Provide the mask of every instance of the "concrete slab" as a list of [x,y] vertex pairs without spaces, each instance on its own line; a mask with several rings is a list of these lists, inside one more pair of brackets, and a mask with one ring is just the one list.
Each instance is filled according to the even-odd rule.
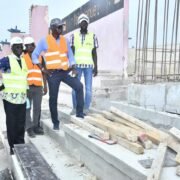
[[73,124],[69,124],[64,126],[65,135],[67,140],[67,147],[71,153],[75,155],[80,157],[81,161],[83,161],[99,179],[108,180],[110,179],[117,180],[121,179],[126,180],[145,180],[146,178],[146,171],[139,163],[134,160],[138,157],[117,144],[115,145],[108,145],[104,143],[88,138],[88,132],[80,128],[79,128]]
[[161,110],[162,112],[165,108],[165,103],[166,89],[166,85],[164,84],[156,84],[148,85],[136,84],[132,84],[128,86],[128,103],[131,104],[140,106],[152,109]]
[[42,180],[46,179],[51,180],[59,180],[59,179],[52,171],[49,165],[42,156],[35,146],[31,143],[28,143],[24,144],[18,144],[14,146],[14,150],[16,155],[17,156],[24,173],[26,178],[29,179],[37,179]]
[[[31,143],[33,143],[50,166],[53,171],[60,179],[65,180],[84,180],[85,175],[90,177],[93,176],[87,168],[80,162],[76,160],[66,151],[63,149],[65,148],[61,140],[63,139],[59,137],[59,141],[55,141],[58,139],[54,139],[48,135],[45,129],[45,135],[41,136],[37,136],[36,138],[32,138],[30,139]],[[56,134],[56,136],[61,136],[61,135],[62,130],[59,134]],[[48,127],[51,128],[51,127],[52,126]]]
[[0,172],[0,180],[12,180],[12,177],[10,173],[9,169],[5,169],[1,171]]
[[180,84],[178,83],[174,84],[168,84],[166,88],[167,89],[166,92],[167,90],[166,99],[166,108],[165,106],[166,111],[174,113],[180,114]]
[[111,101],[110,105],[114,106],[123,111],[124,112],[128,113],[128,114],[133,116],[153,125],[157,128],[167,131],[168,130],[172,127],[176,127],[180,129],[180,116],[176,114],[173,114],[165,112],[158,111],[137,106],[128,104],[129,103],[123,102]]
[[160,83],[156,84],[145,84],[147,85],[141,84],[134,84],[128,85],[128,103],[131,104],[144,107],[146,108],[169,112],[174,113],[180,114],[180,83]]
[[[110,173],[107,169],[111,168],[117,165],[117,168],[110,171],[116,176],[112,179],[123,179],[129,178],[134,180],[135,175],[139,169],[141,175],[146,177],[148,170],[144,170],[146,169],[137,161],[145,159],[155,159],[157,151],[157,147],[155,146],[150,150],[145,150],[145,153],[141,155],[137,155],[124,148],[119,145],[118,150],[112,150],[113,146],[108,145],[88,138],[88,132],[76,126],[76,125],[67,124],[64,126],[66,145],[67,149],[69,149],[69,152],[79,160],[83,161],[91,170],[97,177],[101,179],[106,180],[106,177],[111,176],[107,174]],[[175,180],[179,178],[174,173],[176,168],[174,163],[168,163],[168,168],[164,167],[162,176],[160,180],[168,180],[172,178]],[[68,107],[62,109],[61,117],[66,116],[70,112]],[[173,161],[175,154],[173,156],[165,157],[168,162],[170,157],[172,162]],[[121,172],[119,169],[122,169],[123,174],[119,174],[116,169]],[[130,172],[134,173],[134,177],[129,177]],[[99,175],[104,171],[108,173],[103,174],[101,178]],[[118,161],[126,165],[119,164],[115,161]],[[134,168],[134,170],[131,171],[131,168]],[[111,156],[115,156],[114,158],[110,157]],[[109,168],[109,164],[112,164]],[[107,165],[110,160],[111,162]],[[104,150],[104,146],[106,147]],[[168,176],[168,172],[170,172]],[[165,175],[163,175],[166,174],[166,178]]]

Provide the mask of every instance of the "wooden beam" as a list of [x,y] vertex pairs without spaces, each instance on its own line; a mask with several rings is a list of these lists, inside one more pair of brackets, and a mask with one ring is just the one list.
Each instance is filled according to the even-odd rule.
[[121,118],[114,114],[110,112],[106,111],[102,111],[103,116],[108,119],[112,121],[114,121],[122,124],[128,126],[137,130],[142,130],[142,128],[136,125],[135,124],[128,121],[122,118]]
[[123,129],[126,128],[130,128],[132,131],[135,130],[134,132],[138,137],[138,139],[143,146],[143,147],[147,149],[151,149],[152,147],[152,140],[151,142],[146,134],[145,134],[143,129],[137,126],[136,125],[129,122],[128,121],[121,118],[115,115],[114,114],[107,111],[102,111],[102,115],[100,114],[93,114],[91,115],[97,119],[100,119],[104,121],[102,122],[106,121],[105,117],[106,118],[112,122],[113,120],[113,125],[117,125],[115,126],[119,127]]
[[109,134],[108,132],[95,127],[92,125],[88,123],[81,119],[74,116],[71,116],[71,120],[70,118],[71,122],[72,122],[86,130],[92,134],[94,134],[98,136],[103,139],[107,139],[105,140],[109,139]]
[[174,127],[172,127],[169,131],[171,134],[179,140],[180,140],[180,130]]
[[180,152],[178,153],[177,154],[175,158],[175,160],[179,165],[180,163]]
[[111,107],[110,110],[115,114],[133,123],[142,128],[144,128],[145,132],[153,143],[159,144],[161,142],[167,142],[169,148],[170,148],[176,152],[180,152],[180,144],[176,138],[175,138],[171,135],[157,129],[140,120],[125,113],[121,111],[114,107]]
[[124,147],[130,151],[131,151],[137,154],[142,154],[144,153],[144,149],[140,144],[131,142],[121,137],[115,135],[111,135],[113,140],[117,140],[118,144]]
[[166,153],[167,147],[167,143],[160,143],[157,150],[157,155],[156,159],[154,159],[151,167],[150,172],[147,178],[147,180],[159,180],[161,175],[161,172],[163,165]]
[[138,140],[138,132],[137,132],[133,129],[129,128],[129,127],[117,124],[108,120],[104,118],[102,118],[100,119],[88,116],[86,116],[85,119],[86,120],[91,124],[92,124],[97,127],[102,128],[102,129],[107,131],[111,134],[115,134],[124,138],[125,138],[130,141],[135,142]]
[[125,113],[114,107],[112,107],[110,108],[111,112],[112,112],[118,116],[122,117],[123,118],[132,123],[133,123],[138,126],[142,128],[148,132],[148,131],[155,132],[157,134],[157,138],[159,138],[159,141],[163,140],[169,136],[165,133],[161,131],[160,131],[157,129],[138,119]]

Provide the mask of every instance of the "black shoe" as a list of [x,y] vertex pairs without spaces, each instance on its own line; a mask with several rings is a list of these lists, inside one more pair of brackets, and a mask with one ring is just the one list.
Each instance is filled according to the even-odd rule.
[[34,133],[37,135],[44,135],[44,132],[42,128],[41,127],[38,127],[34,128]]
[[27,131],[28,136],[32,138],[34,138],[36,136],[32,128],[29,128]]
[[59,130],[59,128],[60,130],[59,125],[54,124],[53,127],[54,130]]
[[76,114],[76,117],[84,119],[85,114],[83,113],[78,113],[80,114]]
[[14,152],[12,148],[10,148],[10,155],[14,155]]

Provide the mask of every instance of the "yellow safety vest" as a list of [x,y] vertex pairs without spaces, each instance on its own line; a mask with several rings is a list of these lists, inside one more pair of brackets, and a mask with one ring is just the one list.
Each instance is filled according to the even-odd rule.
[[74,34],[74,38],[75,54],[76,64],[85,64],[92,65],[90,64],[94,65],[94,63],[92,57],[92,50],[94,47],[94,41],[93,37],[94,35],[93,33],[89,33],[85,35],[85,39],[83,43],[82,45],[82,43],[79,32],[78,32]]
[[10,55],[8,56],[10,65],[11,72],[9,73],[3,73],[3,83],[5,87],[5,90],[4,88],[3,92],[8,93],[26,93],[27,89],[27,78],[28,70],[25,61],[25,59],[21,57],[21,59],[22,69],[19,65],[19,64],[16,59],[14,55]]

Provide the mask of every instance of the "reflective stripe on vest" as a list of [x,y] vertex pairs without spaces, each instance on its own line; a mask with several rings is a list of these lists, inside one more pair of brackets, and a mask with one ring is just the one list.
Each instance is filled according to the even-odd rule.
[[82,42],[79,32],[77,32],[74,34],[74,38],[75,54],[76,64],[85,64],[92,65],[90,64],[94,65],[94,63],[92,57],[92,50],[94,47],[94,41],[93,37],[94,35],[93,33],[89,33],[85,35],[85,39],[82,45]]
[[10,55],[8,56],[10,65],[11,72],[9,73],[3,73],[3,83],[5,87],[5,90],[4,88],[3,92],[12,93],[26,93],[27,89],[27,76],[28,70],[26,65],[25,60],[24,58],[21,58],[21,61],[22,69],[19,65],[19,64],[16,59],[13,55]]
[[[41,71],[38,66],[33,64],[32,61],[32,60],[28,53],[26,53],[25,55],[24,53],[24,58],[26,62],[26,64],[28,68],[28,78],[27,76],[28,83],[29,85],[42,86],[43,84],[42,72]],[[42,63],[42,59],[40,58],[39,57],[39,62]]]
[[48,47],[48,49],[46,53],[45,52],[46,64],[46,68],[49,69],[60,69],[67,70],[68,68],[68,63],[67,52],[68,50],[66,40],[63,36],[60,36],[60,40],[59,44],[57,44],[55,39],[52,35],[48,35],[46,39]]

